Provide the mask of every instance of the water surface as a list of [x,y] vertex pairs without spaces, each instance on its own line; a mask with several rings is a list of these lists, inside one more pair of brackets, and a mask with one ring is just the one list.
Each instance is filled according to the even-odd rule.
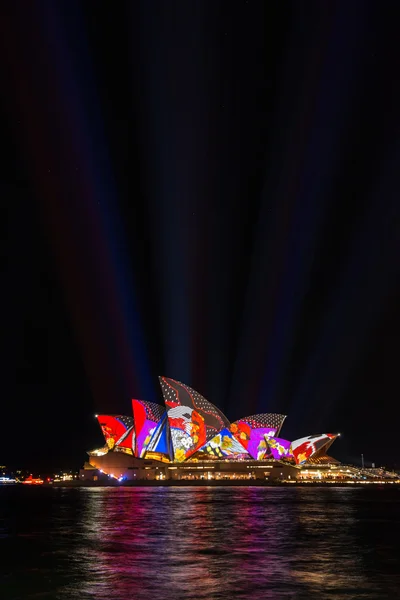
[[400,491],[396,489],[291,487],[163,488],[29,488],[14,486],[0,489],[0,597],[5,600],[54,599],[113,599],[117,600],[184,599],[202,600],[235,599],[356,599],[374,600],[400,597]]

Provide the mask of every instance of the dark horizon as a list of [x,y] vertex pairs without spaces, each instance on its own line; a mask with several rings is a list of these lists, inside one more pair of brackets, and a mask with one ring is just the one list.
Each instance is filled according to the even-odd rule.
[[232,420],[259,412],[287,413],[281,437],[291,439],[322,432],[341,432],[330,453],[338,459],[359,464],[363,452],[366,464],[400,465],[397,440],[400,417],[398,393],[400,202],[400,95],[397,3],[297,3],[174,1],[123,3],[111,9],[108,3],[52,2],[6,6],[0,25],[4,92],[0,105],[3,145],[1,193],[6,208],[2,252],[5,257],[2,301],[3,439],[0,462],[41,469],[83,464],[86,450],[103,444],[94,413],[130,414],[132,397],[161,402],[158,374],[186,382],[217,406]]

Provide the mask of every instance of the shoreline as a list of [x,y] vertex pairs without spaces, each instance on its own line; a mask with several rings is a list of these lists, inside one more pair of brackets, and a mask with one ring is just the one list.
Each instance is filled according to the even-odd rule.
[[39,487],[73,488],[82,487],[116,487],[120,488],[133,487],[328,487],[352,487],[379,486],[400,488],[400,482],[382,481],[377,481],[339,482],[335,481],[329,482],[275,482],[259,480],[247,481],[234,480],[220,481],[203,481],[199,480],[193,481],[184,480],[174,481],[153,481],[140,480],[132,482],[86,482],[82,481],[60,482],[45,484]]

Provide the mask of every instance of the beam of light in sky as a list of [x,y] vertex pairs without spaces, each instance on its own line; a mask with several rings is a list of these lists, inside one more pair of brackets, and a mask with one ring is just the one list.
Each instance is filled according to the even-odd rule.
[[[69,4],[68,12],[60,16],[62,6],[47,2],[39,8],[26,10],[18,23],[18,38],[25,37],[24,53],[16,50],[9,58],[16,72],[23,71],[31,74],[20,83],[16,109],[23,122],[23,134],[31,152],[27,157],[53,245],[79,342],[94,395],[99,406],[112,408],[116,391],[129,402],[133,392],[152,400],[154,392],[136,298],[134,281],[126,256],[123,226],[118,215],[116,189],[104,134],[101,111],[96,93],[96,87],[77,4]],[[36,52],[29,53],[29,47],[34,47]],[[10,38],[15,32],[9,31],[6,35]],[[49,104],[52,119],[47,115]]]
[[[197,337],[195,331],[199,317],[196,285],[198,261],[200,216],[197,208],[203,204],[202,182],[207,172],[207,123],[203,123],[200,98],[206,98],[206,74],[202,54],[204,20],[203,9],[194,12],[189,5],[181,5],[180,11],[184,11],[187,19],[175,19],[174,11],[160,5],[160,11],[155,13],[152,6],[142,2],[139,7],[143,33],[140,38],[141,64],[146,76],[141,89],[142,97],[140,120],[141,144],[149,166],[146,176],[152,210],[153,241],[157,256],[156,267],[159,284],[159,295],[166,373],[185,381],[192,381],[194,370],[203,359],[198,356],[199,345],[193,342]],[[177,95],[173,82],[185,76],[185,92]]]
[[[366,215],[353,242],[348,261],[344,264],[341,278],[326,310],[317,343],[302,376],[290,413],[296,418],[301,413],[309,414],[313,406],[319,405],[317,426],[324,423],[327,415],[331,413],[337,401],[342,395],[353,369],[357,367],[363,355],[362,349],[381,315],[381,308],[397,281],[397,264],[392,261],[392,256],[399,253],[398,224],[400,213],[397,192],[400,186],[398,167],[400,159],[400,146],[396,150],[388,147],[382,171],[378,176],[379,182],[371,195],[374,199],[374,203]],[[393,207],[389,213],[381,211],[381,200],[384,196],[386,205]]]
[[[285,375],[295,342],[299,316],[308,290],[311,272],[316,256],[321,228],[331,199],[330,188],[340,161],[341,129],[329,126],[334,122],[344,122],[353,90],[352,76],[361,56],[355,47],[354,32],[349,25],[344,33],[342,26],[343,13],[339,12],[333,15],[327,15],[316,36],[303,44],[305,48],[299,55],[291,53],[283,72],[280,113],[276,121],[276,153],[268,169],[247,295],[242,331],[232,388],[235,405],[246,391],[242,387],[251,383],[246,392],[252,397],[252,410],[288,410],[281,404]],[[356,10],[350,15],[355,26],[362,32],[363,20],[357,21]],[[301,48],[302,34],[297,30],[294,38]],[[303,71],[296,68],[298,60],[303,66]],[[283,121],[288,114],[292,116],[289,123]]]

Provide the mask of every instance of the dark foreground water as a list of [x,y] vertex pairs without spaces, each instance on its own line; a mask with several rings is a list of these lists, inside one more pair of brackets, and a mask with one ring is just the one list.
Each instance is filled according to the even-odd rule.
[[30,599],[80,599],[91,598],[112,600],[247,599],[363,599],[400,598],[400,489],[338,488],[95,488],[61,489],[25,488],[0,488],[0,596],[1,600]]

